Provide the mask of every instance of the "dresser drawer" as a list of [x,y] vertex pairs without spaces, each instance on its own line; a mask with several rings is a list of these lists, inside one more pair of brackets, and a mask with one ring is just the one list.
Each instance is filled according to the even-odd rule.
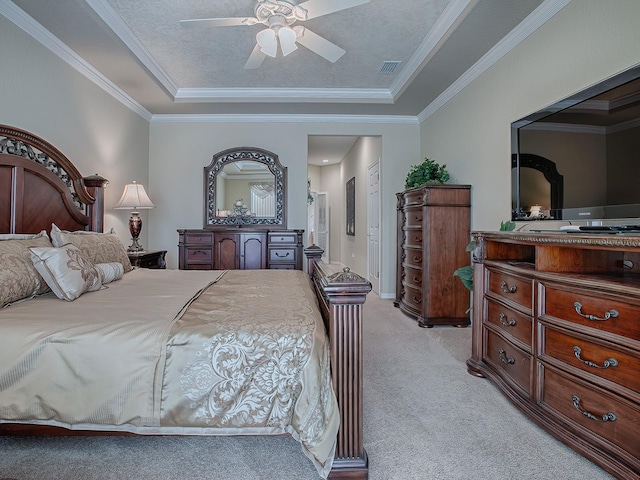
[[417,190],[405,193],[404,198],[405,205],[423,205],[424,199],[426,193],[424,189]]
[[185,247],[186,255],[186,259],[188,264],[201,263],[211,263],[212,259],[212,248]]
[[505,378],[510,380],[516,384],[528,397],[531,391],[531,379],[532,357],[528,354],[485,327],[484,332],[486,340],[484,343],[483,361],[493,366],[495,370]]
[[407,285],[415,287],[417,289],[422,289],[422,269],[406,266],[403,273],[403,280]]
[[532,295],[533,289],[532,285],[533,283],[531,279],[522,278],[489,268],[488,272],[489,278],[488,287],[488,291],[500,297],[509,302],[512,302],[523,307],[529,311],[531,311],[533,303],[533,299]]
[[273,232],[269,232],[268,236],[268,240],[269,244],[290,244],[297,245],[297,234],[294,232],[277,233]]
[[489,323],[495,326],[499,330],[518,339],[528,347],[528,351],[532,352],[532,319],[505,306],[494,301],[487,299],[487,315],[484,319],[484,323]]
[[290,270],[294,270],[296,265],[292,264],[285,264],[287,263],[275,264],[271,263],[270,265],[269,263],[269,269],[273,269]]
[[211,234],[195,233],[186,233],[184,236],[184,244],[193,244],[212,245],[213,241],[213,238]]
[[415,268],[422,269],[423,260],[424,258],[424,254],[421,250],[411,249],[404,249],[404,260],[407,266],[412,266]]
[[189,270],[213,270],[213,265],[210,263],[188,263],[186,269]]
[[543,310],[541,314],[569,321],[576,324],[585,326],[640,341],[640,306],[625,303],[622,298],[611,295],[606,298],[594,296],[593,292],[578,290],[567,291],[556,287],[545,285],[544,292]]
[[561,362],[615,383],[634,391],[640,393],[640,360],[636,357],[613,348],[601,345],[585,339],[576,337],[545,326],[543,330],[543,342],[541,342],[541,352],[540,357],[543,361],[547,355]]
[[544,376],[544,386],[539,401],[540,405],[563,422],[570,425],[585,438],[590,438],[590,443],[598,443],[608,448],[608,441],[637,458],[640,454],[640,429],[638,423],[640,416],[640,408],[635,404],[622,399],[607,391],[589,384],[584,384],[573,377],[551,368],[545,367],[540,374]]
[[269,248],[269,262],[277,262],[296,263],[296,248]]
[[405,230],[405,245],[418,248],[422,248],[422,244],[423,240],[422,231],[421,229],[414,229],[410,230]]
[[423,219],[423,211],[422,207],[405,207],[405,225],[408,227],[422,227]]
[[421,290],[412,286],[405,284],[404,288],[403,297],[404,303],[411,307],[415,308],[416,310],[421,311],[422,309],[423,295]]

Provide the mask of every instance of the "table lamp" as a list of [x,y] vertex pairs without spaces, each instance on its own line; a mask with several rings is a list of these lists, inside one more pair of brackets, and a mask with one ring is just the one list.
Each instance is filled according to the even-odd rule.
[[147,209],[156,208],[148,196],[143,186],[135,182],[125,185],[123,193],[120,199],[113,209],[132,209],[131,216],[129,220],[129,228],[132,239],[132,245],[128,247],[127,252],[139,252],[145,249],[137,242],[142,229],[142,221],[139,215],[138,209]]

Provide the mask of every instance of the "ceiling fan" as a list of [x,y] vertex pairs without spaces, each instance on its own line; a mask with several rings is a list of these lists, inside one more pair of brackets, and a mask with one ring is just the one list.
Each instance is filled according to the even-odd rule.
[[255,46],[243,69],[252,69],[259,68],[266,56],[276,57],[279,43],[283,57],[297,49],[296,43],[300,44],[331,62],[334,63],[346,53],[343,49],[317,34],[302,26],[293,24],[371,2],[368,0],[308,0],[296,5],[293,0],[257,0],[254,17],[208,18],[199,19],[181,20],[180,24],[185,27],[251,26],[262,23],[266,28],[257,33]]

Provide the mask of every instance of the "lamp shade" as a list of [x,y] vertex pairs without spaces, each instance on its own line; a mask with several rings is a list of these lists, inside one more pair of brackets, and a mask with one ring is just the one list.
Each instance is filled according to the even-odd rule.
[[271,57],[275,57],[277,53],[277,43],[276,32],[270,28],[268,28],[259,32],[256,36],[256,40],[258,44],[261,48],[262,53]]
[[291,28],[287,27],[279,28],[278,35],[283,56],[286,56],[297,49],[296,42],[297,37],[295,31]]
[[114,207],[116,209],[146,209],[155,208],[155,206],[150,199],[142,185],[135,182],[125,185],[123,193],[120,199]]

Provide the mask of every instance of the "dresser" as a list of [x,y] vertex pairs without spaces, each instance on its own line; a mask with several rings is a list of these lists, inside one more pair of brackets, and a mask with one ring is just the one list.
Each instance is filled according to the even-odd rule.
[[620,479],[639,478],[640,472],[640,235],[491,232],[474,232],[472,357],[467,361],[469,373],[490,379],[522,411],[551,434]]
[[198,269],[204,270],[221,269],[293,269],[302,270],[302,242],[303,230],[254,230],[242,228],[213,230],[201,229],[178,229],[179,238],[178,246],[179,269],[189,270]]
[[470,294],[459,279],[453,276],[454,270],[469,264],[469,253],[465,250],[470,240],[470,186],[445,184],[416,187],[397,194],[397,219],[396,298],[393,304],[407,315],[418,320],[418,324],[423,327],[431,327],[435,325],[447,325],[466,326],[470,324],[469,316]]

